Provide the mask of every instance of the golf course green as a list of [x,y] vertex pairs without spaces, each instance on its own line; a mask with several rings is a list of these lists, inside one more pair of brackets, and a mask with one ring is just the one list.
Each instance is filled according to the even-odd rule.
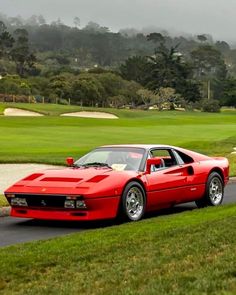
[[[168,111],[159,112],[155,110],[150,111],[132,110],[102,109],[81,108],[76,106],[70,106],[39,104],[0,104],[0,113],[3,113],[4,109],[8,107],[16,107],[39,112],[46,115],[42,117],[10,117],[0,116],[0,163],[6,163],[35,162],[39,163],[64,164],[67,156],[79,157],[93,148],[101,145],[112,144],[137,143],[146,143],[167,144],[179,146],[190,149],[213,156],[225,156],[229,159],[231,166],[230,175],[236,175],[236,154],[231,154],[236,146],[236,111],[225,111],[217,114],[194,112]],[[118,116],[119,120],[98,119],[69,117],[61,117],[60,114],[69,112],[82,111],[80,110],[99,111],[112,113]]]

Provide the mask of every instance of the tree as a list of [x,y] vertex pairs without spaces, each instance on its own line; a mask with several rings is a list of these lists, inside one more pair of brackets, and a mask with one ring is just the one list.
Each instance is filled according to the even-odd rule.
[[143,104],[148,106],[148,104],[149,106],[152,101],[153,103],[153,99],[155,95],[154,92],[151,91],[147,89],[139,89],[137,92],[138,96],[140,97]]
[[218,79],[223,79],[225,78],[227,73],[226,66],[223,59],[221,52],[215,48],[210,45],[202,45],[195,49],[191,52],[191,56],[195,70],[195,77],[200,80],[205,80],[205,78],[208,79],[214,77]]
[[119,76],[115,74],[109,72],[107,73],[103,73],[95,75],[96,79],[101,83],[103,87],[105,92],[105,96],[107,96],[103,98],[106,99],[106,97],[112,97],[117,95],[120,94],[121,89],[122,89],[125,87],[124,82],[124,80]]
[[147,36],[147,40],[149,41],[153,41],[155,43],[160,43],[158,44],[163,43],[165,42],[165,37],[160,33],[152,33],[148,35]]
[[215,44],[216,49],[220,51],[222,54],[226,54],[230,52],[230,47],[228,43],[224,41],[217,41]]
[[34,68],[34,65],[36,61],[36,59],[35,55],[31,52],[29,47],[28,32],[24,29],[16,29],[14,33],[16,40],[13,48],[10,53],[11,59],[15,62],[16,66],[16,72],[22,77],[24,76],[26,72],[28,72]]
[[9,25],[15,27],[17,27],[18,28],[23,26],[24,25],[24,21],[22,17],[20,16],[16,16],[18,17],[12,17],[8,18]]
[[17,75],[7,75],[3,77],[0,84],[0,93],[8,94],[21,95],[27,95],[27,96],[31,94],[31,84],[26,80],[21,78]]
[[154,99],[152,102],[157,105],[159,110],[161,110],[164,108],[171,109],[169,110],[174,110],[177,105],[182,103],[183,101],[183,99],[180,94],[176,93],[176,90],[170,87],[165,87],[167,88],[161,87],[153,98]]
[[151,64],[150,63],[146,57],[138,56],[134,56],[127,59],[124,64],[123,63],[120,67],[121,76],[125,79],[128,80],[132,80],[137,82],[144,86],[146,85],[147,81],[147,77],[151,68]]
[[140,104],[140,99],[138,95],[137,94],[138,90],[141,88],[141,85],[134,81],[125,81],[125,80],[123,81],[124,87],[118,92],[126,98],[126,103],[128,104],[132,104],[130,105],[135,106],[139,104]]
[[[149,60],[151,64],[149,75],[147,78],[147,82],[146,87],[153,91],[158,92],[160,88],[173,88],[178,93],[187,101],[194,101],[198,100],[200,96],[199,89],[197,84],[193,82],[192,77],[192,69],[188,63],[183,60],[182,55],[176,53],[176,48],[167,49],[165,46],[160,46],[156,51],[155,56],[149,56]],[[191,96],[188,95],[191,89]]]
[[230,78],[226,80],[225,80],[223,84],[222,99],[221,104],[222,102],[222,105],[232,106],[236,107],[236,79],[234,78]]
[[45,18],[41,15],[39,15],[38,18],[38,22],[39,26],[45,25],[46,23],[46,22]]
[[1,34],[6,31],[6,26],[4,22],[2,21],[0,21],[0,34]]
[[203,35],[198,35],[197,38],[199,41],[203,43],[207,41],[207,38],[205,34],[201,34]]
[[90,21],[83,29],[84,30],[92,32],[103,33],[107,33],[109,32],[109,28],[100,26],[100,25],[94,22]]
[[38,16],[37,15],[33,15],[28,19],[27,19],[26,23],[28,24],[26,25],[34,26],[38,26],[39,25],[38,20]]
[[176,92],[181,94],[182,97],[188,102],[196,102],[200,100],[201,96],[200,90],[200,86],[199,82],[195,81],[195,80],[190,78],[190,79],[182,79],[178,85],[176,85]]
[[5,56],[8,57],[9,53],[9,51],[12,47],[14,43],[14,39],[13,38],[10,34],[10,33],[6,31],[6,27],[4,23],[0,21],[0,58],[5,57]]
[[75,16],[73,22],[75,27],[78,28],[80,27],[80,18],[76,16],[76,18]]
[[202,45],[195,49],[191,53],[191,57],[193,62],[194,72],[194,78],[200,82],[202,82],[202,90],[203,96],[209,99],[213,96],[213,98],[216,98],[214,92],[217,92],[221,86],[222,83],[225,79],[227,75],[227,69],[222,55],[220,51],[210,45]]
[[91,43],[92,46],[91,51],[92,55],[94,58],[94,60],[96,60],[100,66],[110,66],[112,62],[112,55],[111,44],[109,36],[109,34],[94,33],[93,31],[92,35],[93,37]]
[[72,101],[78,104],[89,106],[91,106],[102,105],[102,101],[104,92],[104,88],[103,88],[101,83],[90,74],[84,74],[79,76],[79,78],[74,80],[72,84]]
[[33,39],[34,45],[40,51],[51,51],[49,50],[56,51],[62,48],[63,41],[63,37],[62,30],[58,27],[54,25],[49,25],[45,24],[47,25],[41,25],[36,31],[36,37],[37,38]]
[[123,107],[126,103],[126,98],[122,95],[118,95],[110,97],[108,99],[108,104],[112,107],[119,108]]
[[71,75],[65,74],[63,75],[58,75],[56,76],[51,78],[50,81],[49,85],[48,85],[51,91],[50,90],[50,94],[56,94],[56,97],[60,99],[67,99],[71,97],[72,93],[72,82],[73,76]]

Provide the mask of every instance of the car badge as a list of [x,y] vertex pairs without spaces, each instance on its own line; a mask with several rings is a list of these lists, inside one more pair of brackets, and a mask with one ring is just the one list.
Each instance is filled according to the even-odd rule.
[[46,202],[43,200],[41,200],[41,204],[42,206],[46,206]]

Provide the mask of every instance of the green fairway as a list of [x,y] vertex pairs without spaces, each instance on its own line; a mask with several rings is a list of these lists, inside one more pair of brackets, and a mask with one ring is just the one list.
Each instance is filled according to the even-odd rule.
[[43,111],[42,108],[54,110],[53,116],[37,117],[0,117],[0,162],[35,162],[42,163],[63,164],[66,157],[71,156],[77,158],[97,146],[107,144],[138,143],[161,143],[179,146],[191,149],[214,156],[227,156],[231,164],[231,175],[236,175],[236,155],[230,155],[236,145],[236,114],[234,111],[217,114],[213,114],[192,112],[178,112],[176,111],[168,112],[126,110],[117,110],[109,109],[109,112],[117,114],[119,119],[115,120],[62,117],[56,116],[59,111],[56,109],[61,107],[60,112],[65,112],[65,108],[76,108],[78,107],[65,106],[41,105],[28,105],[28,107],[34,110]]
[[140,222],[126,224],[70,235],[66,237],[8,247],[0,249],[0,294],[8,295],[17,294],[109,294],[168,294],[172,295],[193,294],[210,294],[214,295],[222,294],[233,295],[236,291],[236,206],[231,205],[192,211],[171,215],[166,215],[147,219]]

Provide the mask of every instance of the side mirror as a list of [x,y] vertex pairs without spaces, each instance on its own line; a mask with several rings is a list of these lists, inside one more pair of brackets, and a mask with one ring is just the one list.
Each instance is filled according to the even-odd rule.
[[68,157],[66,160],[67,165],[70,167],[74,165],[74,159],[72,157]]
[[154,165],[161,165],[162,161],[161,162],[161,158],[150,158],[152,159],[148,159],[146,163],[146,173],[149,174],[151,173],[151,166]]

